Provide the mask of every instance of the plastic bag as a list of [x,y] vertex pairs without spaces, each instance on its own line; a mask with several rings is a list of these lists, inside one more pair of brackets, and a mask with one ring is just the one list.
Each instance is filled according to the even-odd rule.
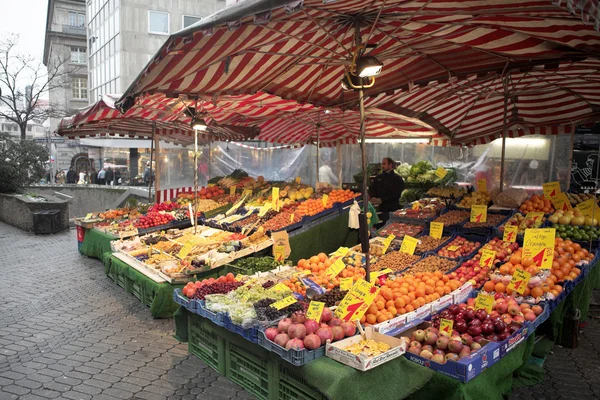
[[518,208],[528,197],[527,191],[523,189],[510,188],[498,194],[493,200],[494,204],[504,207],[513,208]]

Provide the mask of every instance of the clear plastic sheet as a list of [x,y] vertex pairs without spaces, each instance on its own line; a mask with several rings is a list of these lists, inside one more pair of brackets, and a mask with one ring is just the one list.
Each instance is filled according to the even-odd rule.
[[[161,142],[160,145],[160,155],[157,157],[158,169],[160,177],[160,190],[175,188],[188,187],[193,187],[194,183],[194,145],[185,147],[181,146],[168,146]],[[200,187],[205,186],[209,178],[209,152],[208,145],[199,146],[198,175]]]

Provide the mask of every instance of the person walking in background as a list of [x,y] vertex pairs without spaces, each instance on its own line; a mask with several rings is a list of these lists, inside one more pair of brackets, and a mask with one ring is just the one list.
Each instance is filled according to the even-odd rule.
[[112,168],[109,166],[106,171],[105,174],[105,184],[108,185],[113,185],[114,174]]
[[152,173],[150,165],[150,162],[146,162],[146,164],[145,168],[143,172],[143,178],[144,184],[145,186],[149,186],[151,178]]
[[371,205],[379,206],[379,211],[382,215],[381,220],[384,225],[389,219],[389,213],[400,209],[399,201],[401,194],[404,189],[404,182],[401,176],[394,172],[395,162],[390,158],[387,157],[382,160],[382,172],[376,176],[368,191],[370,198]]
[[104,185],[105,183],[105,179],[106,167],[103,167],[98,173],[97,179],[97,183],[100,185]]
[[93,184],[97,184],[97,174],[95,170],[95,167],[92,165],[89,177],[89,183]]
[[56,176],[56,183],[61,184],[65,184],[65,179],[66,179],[64,171],[59,171]]
[[81,170],[79,174],[79,179],[77,183],[78,184],[86,184],[86,178],[87,172],[85,170]]
[[66,183],[69,184],[75,184],[76,182],[76,175],[74,169],[73,171],[73,167],[70,167],[69,170],[66,175]]

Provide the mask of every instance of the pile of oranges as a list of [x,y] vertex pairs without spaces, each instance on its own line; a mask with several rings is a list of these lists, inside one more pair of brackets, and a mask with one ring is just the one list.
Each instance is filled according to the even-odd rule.
[[329,199],[334,203],[343,203],[347,201],[352,199],[359,195],[348,189],[345,190],[341,189],[334,189],[336,190],[332,190],[329,194]]
[[554,212],[554,208],[550,200],[546,199],[542,196],[534,194],[530,199],[525,201],[519,208],[520,212],[524,213],[531,212],[543,212],[546,214]]
[[323,204],[322,199],[308,199],[305,201],[300,203],[298,207],[296,212],[302,216],[313,216],[325,210],[334,207],[331,198],[330,198],[327,203],[326,208]]
[[591,261],[594,257],[594,255],[577,243],[557,237],[555,240],[555,248],[554,259],[552,267],[551,275],[555,280],[557,282],[561,282],[576,279],[582,271],[575,266],[581,261]]
[[444,296],[459,288],[461,284],[458,280],[451,279],[440,271],[426,272],[406,275],[392,280],[388,279],[382,286],[380,292],[363,317],[360,322],[366,325],[371,325],[384,322],[397,316],[411,312]]
[[[307,270],[311,273],[306,276],[319,285],[329,290],[340,285],[340,278],[353,278],[354,283],[360,278],[364,279],[366,275],[364,268],[347,265],[335,278],[331,279],[324,273],[333,263],[336,259],[331,259],[324,253],[321,253],[308,259],[301,259],[295,267],[300,270]],[[298,293],[305,294],[305,288],[298,278],[292,278],[282,282],[287,286]]]

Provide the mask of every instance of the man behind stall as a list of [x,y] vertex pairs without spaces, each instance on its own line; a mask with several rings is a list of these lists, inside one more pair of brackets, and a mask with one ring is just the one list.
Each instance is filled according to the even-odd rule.
[[388,221],[390,212],[396,211],[400,208],[399,201],[401,194],[404,189],[404,182],[401,176],[394,172],[395,162],[390,158],[387,157],[382,160],[382,172],[376,176],[369,188],[370,201],[374,206],[379,205],[379,210],[381,213],[381,219],[384,224]]

